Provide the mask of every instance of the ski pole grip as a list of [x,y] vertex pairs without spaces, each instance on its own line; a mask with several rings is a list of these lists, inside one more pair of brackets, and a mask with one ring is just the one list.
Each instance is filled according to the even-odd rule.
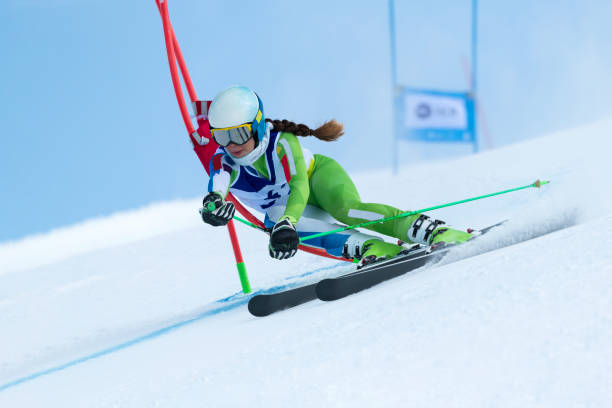
[[210,201],[207,205],[207,209],[211,212],[215,210],[216,208],[216,207],[215,203],[211,202]]

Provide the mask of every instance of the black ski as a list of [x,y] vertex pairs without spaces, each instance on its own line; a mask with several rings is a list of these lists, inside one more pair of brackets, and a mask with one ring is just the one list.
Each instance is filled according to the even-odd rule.
[[[315,288],[318,282],[316,282],[304,286],[275,293],[254,295],[249,301],[248,309],[251,314],[257,317],[262,317],[267,316],[273,313],[297,306],[317,298]],[[407,254],[402,257],[398,257],[367,266],[362,269],[340,276],[347,276],[367,270],[393,264],[401,261],[405,259],[416,257],[425,254],[429,247],[416,246]]]
[[[319,298],[323,300],[334,300],[365,289],[392,278],[396,277],[441,258],[453,245],[444,246],[433,250],[426,246],[414,245],[408,254],[372,264],[350,273],[335,278],[327,279],[300,287],[276,293],[255,295],[249,300],[248,309],[251,314],[258,317],[263,317],[310,301]],[[481,234],[504,222],[480,230]]]
[[248,305],[248,309],[251,314],[257,317],[263,317],[279,311],[299,305],[317,298],[315,290],[316,282],[315,283],[281,292],[269,294],[262,294],[253,296],[249,301]]
[[321,300],[328,301],[336,300],[369,288],[383,282],[402,275],[421,267],[429,263],[433,263],[441,259],[453,246],[449,246],[415,257],[411,257],[401,258],[395,262],[390,264],[375,264],[368,268],[364,268],[351,274],[333,278],[322,279],[315,287],[316,297]]
[[[402,257],[391,263],[385,262],[373,264],[371,267],[367,267],[350,274],[333,278],[322,279],[317,285],[315,289],[317,297],[321,300],[328,301],[336,300],[361,291],[386,281],[402,275],[428,264],[437,262],[443,258],[450,249],[458,245],[446,245],[422,254],[410,255]],[[490,226],[479,231],[480,233],[477,237],[506,222],[504,221],[497,224]]]
[[[248,309],[251,314],[257,317],[262,317],[267,316],[273,313],[297,306],[317,298],[315,288],[318,282],[316,282],[304,286],[275,293],[254,295],[249,301]],[[423,255],[429,247],[422,247],[414,249],[408,254],[402,257],[398,257],[367,266],[359,270],[340,276],[349,276],[367,270],[384,266],[388,266],[406,259]]]

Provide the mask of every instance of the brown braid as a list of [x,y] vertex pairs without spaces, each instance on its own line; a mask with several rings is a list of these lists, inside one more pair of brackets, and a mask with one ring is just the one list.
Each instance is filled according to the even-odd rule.
[[326,122],[322,125],[314,130],[303,124],[299,124],[286,120],[276,120],[266,119],[266,122],[272,123],[275,131],[291,133],[297,136],[314,136],[319,139],[325,141],[334,141],[344,134],[343,125],[334,119]]

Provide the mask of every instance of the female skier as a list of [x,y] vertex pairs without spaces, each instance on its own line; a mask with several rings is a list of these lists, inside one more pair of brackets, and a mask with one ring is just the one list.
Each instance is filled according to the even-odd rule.
[[[221,155],[220,168],[211,170],[207,194],[203,200],[203,207],[200,211],[203,221],[214,226],[226,225],[236,211],[232,203],[224,200],[229,191],[248,206],[265,214],[265,226],[271,229],[268,252],[276,259],[286,259],[296,255],[300,237],[339,228],[334,219],[348,225],[394,216],[406,212],[388,205],[362,202],[354,184],[344,169],[334,160],[301,147],[297,136],[313,136],[324,141],[334,141],[343,134],[343,126],[332,119],[313,131],[305,125],[282,120],[265,119],[261,99],[248,87],[232,86],[219,93],[211,103],[208,115],[212,137],[220,146],[214,156]],[[306,241],[306,245],[322,248],[331,255],[361,259],[361,265],[396,256],[403,250],[402,246],[386,242],[380,238],[353,230],[349,230]],[[453,243],[464,242],[472,236],[468,233],[453,229],[423,214],[416,214],[383,223],[378,223],[365,227],[376,232],[408,242],[430,245],[438,242]]]

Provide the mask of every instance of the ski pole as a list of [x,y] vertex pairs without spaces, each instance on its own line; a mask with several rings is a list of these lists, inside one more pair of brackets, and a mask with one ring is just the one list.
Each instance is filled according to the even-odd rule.
[[[233,219],[235,219],[240,222],[253,228],[266,232],[268,232],[267,230],[263,228],[237,216],[234,216]],[[213,202],[209,202],[211,203],[208,203],[207,208],[210,212],[214,211],[216,208],[215,204]]]
[[270,232],[264,228],[263,228],[248,221],[237,216],[235,216],[232,218],[242,223],[251,227],[267,233],[268,232]]
[[315,234],[300,238],[301,242],[312,239],[344,231],[388,221],[413,215],[424,212],[452,206],[489,197],[500,195],[528,188],[539,188],[543,185],[550,183],[550,181],[544,181],[536,180],[534,183],[524,186],[514,188],[476,197],[469,198],[462,200],[449,203],[426,208],[419,210],[406,212],[398,215],[377,220],[365,222],[358,224],[340,228],[333,230]]

